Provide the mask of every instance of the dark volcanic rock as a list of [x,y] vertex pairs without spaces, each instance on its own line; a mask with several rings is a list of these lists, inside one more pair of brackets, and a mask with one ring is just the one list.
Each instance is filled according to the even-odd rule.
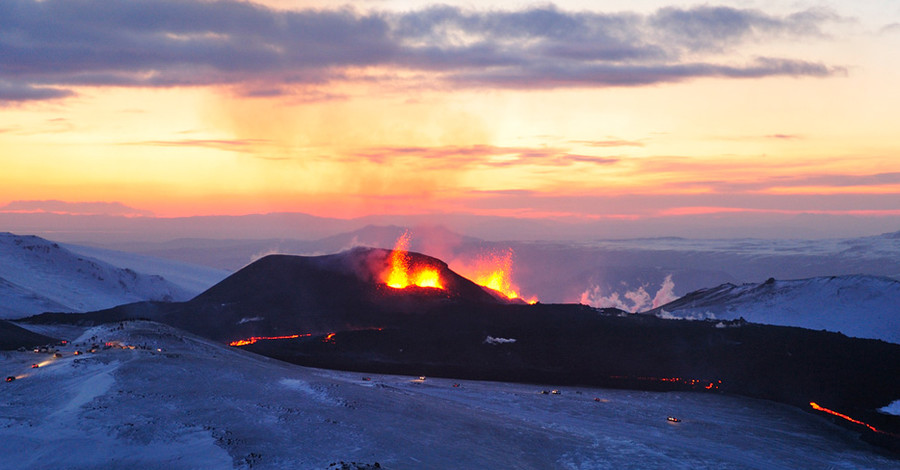
[[13,350],[22,347],[30,347],[40,345],[45,345],[59,342],[60,340],[32,332],[7,321],[0,320],[0,350]]

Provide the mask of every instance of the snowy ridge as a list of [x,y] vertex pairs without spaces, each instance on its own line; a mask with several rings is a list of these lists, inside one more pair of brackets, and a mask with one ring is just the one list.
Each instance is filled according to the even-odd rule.
[[742,317],[750,322],[839,332],[852,337],[879,339],[900,344],[900,281],[885,277],[862,275],[851,275],[780,281],[772,279],[760,284],[726,284],[713,288],[696,291],[650,312],[665,316],[684,318],[698,318],[735,319]]
[[80,245],[59,244],[63,247],[83,257],[88,257],[105,262],[117,267],[128,268],[141,273],[150,273],[158,275],[190,292],[191,296],[199,294],[227,277],[231,272],[226,270],[197,265],[188,263],[133,253]]
[[35,236],[20,236],[8,233],[0,233],[0,318],[15,318],[49,311],[78,312],[108,308],[125,303],[147,300],[160,300],[173,301],[190,299],[192,293],[156,275],[145,275],[130,269],[123,269],[95,259],[78,255],[57,244]]

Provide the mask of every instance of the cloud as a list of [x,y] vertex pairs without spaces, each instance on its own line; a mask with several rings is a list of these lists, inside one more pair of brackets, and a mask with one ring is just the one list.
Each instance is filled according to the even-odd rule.
[[0,53],[6,65],[0,71],[0,99],[11,102],[72,97],[77,86],[126,86],[149,87],[236,85],[245,96],[278,96],[293,92],[291,84],[319,85],[337,81],[379,80],[378,70],[403,69],[418,86],[499,87],[531,89],[561,87],[640,86],[704,77],[757,78],[772,76],[826,76],[845,71],[841,68],[814,61],[780,57],[760,57],[743,64],[730,62],[722,56],[748,44],[762,43],[771,39],[825,36],[824,27],[839,18],[825,10],[803,10],[783,17],[756,10],[724,7],[665,8],[650,14],[565,11],[552,6],[525,7],[515,10],[477,10],[440,6],[402,12],[380,11],[360,12],[351,8],[282,10],[242,1],[142,0],[111,2],[104,0],[6,0],[0,3]]
[[237,152],[251,152],[255,146],[271,143],[271,141],[264,139],[185,139],[181,140],[170,140],[148,141],[130,142],[122,145],[160,146],[165,147],[198,147]]
[[97,215],[120,216],[153,216],[153,212],[130,207],[118,202],[70,202],[55,200],[22,200],[10,202],[4,206],[0,206],[0,213],[48,213],[72,215]]
[[600,147],[604,148],[611,147],[643,147],[645,144],[639,141],[635,141],[620,139],[610,139],[606,140],[579,140],[569,141],[572,143],[590,146],[593,147]]
[[773,16],[757,10],[705,5],[687,9],[669,7],[661,9],[649,17],[649,23],[658,30],[661,38],[669,43],[686,50],[695,51],[720,51],[746,40],[763,39],[775,36],[783,37],[794,36],[825,36],[821,26],[827,22],[840,20],[838,16],[832,12],[824,9],[810,9],[794,13],[783,17]]
[[362,150],[353,154],[354,159],[361,158],[380,164],[416,161],[419,165],[434,169],[456,168],[479,165],[486,167],[506,167],[527,164],[542,166],[567,166],[579,163],[606,165],[617,163],[618,158],[601,157],[572,154],[562,149],[548,148],[508,147],[485,145],[466,146],[408,147],[375,147]]
[[7,81],[0,78],[0,103],[7,102],[21,102],[56,99],[69,97],[75,95],[74,91],[69,90],[47,87],[34,86],[28,83],[14,82]]
[[879,30],[879,34],[893,34],[900,33],[900,23],[891,23],[884,26]]
[[579,63],[575,64],[557,63],[527,68],[479,71],[456,74],[451,77],[453,81],[476,87],[500,87],[516,89],[545,89],[575,87],[615,86],[619,87],[642,86],[668,82],[678,82],[690,79],[715,77],[722,78],[759,78],[775,76],[826,76],[846,73],[846,69],[839,67],[829,67],[823,64],[805,61],[766,57],[758,57],[749,64],[738,66],[700,62],[686,63],[620,64],[614,63],[589,64]]
[[[840,188],[855,187],[864,188],[869,187],[892,186],[900,185],[900,172],[887,172],[883,173],[856,175],[838,174],[816,174],[801,176],[773,176],[768,178],[750,182],[736,181],[724,181],[714,180],[685,182],[678,185],[683,187],[696,186],[704,186],[721,193],[737,193],[760,192],[777,189],[790,188],[815,187]],[[860,190],[865,193],[865,188]]]

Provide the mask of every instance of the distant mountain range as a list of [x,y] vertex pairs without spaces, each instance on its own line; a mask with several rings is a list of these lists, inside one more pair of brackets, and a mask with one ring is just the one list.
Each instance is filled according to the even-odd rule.
[[672,302],[647,312],[664,317],[701,319],[708,318],[731,320],[741,318],[754,323],[802,327],[811,329],[838,332],[854,337],[879,339],[900,344],[900,281],[884,277],[857,275],[853,276],[835,276],[786,281],[770,279],[762,283],[737,285],[727,284],[690,293]]
[[90,311],[143,300],[178,301],[186,300],[197,294],[196,286],[184,287],[169,281],[156,273],[146,274],[127,267],[116,266],[92,257],[84,256],[56,243],[37,237],[0,233],[0,318],[17,318],[48,311],[75,312]]
[[900,225],[900,216],[865,217],[831,214],[802,214],[726,213],[671,215],[659,217],[646,217],[634,220],[592,219],[573,217],[544,218],[476,215],[463,213],[396,215],[383,214],[347,219],[291,212],[226,216],[154,217],[147,214],[126,216],[117,212],[86,214],[67,212],[66,202],[49,207],[34,207],[30,211],[0,210],[0,227],[12,232],[31,233],[70,243],[90,243],[108,247],[123,240],[149,242],[173,238],[270,239],[290,239],[313,240],[359,229],[369,225],[393,225],[404,226],[443,225],[454,231],[489,240],[515,240],[587,241],[595,239],[626,239],[668,236],[695,238],[767,238],[818,239],[832,237],[855,237],[896,230]]

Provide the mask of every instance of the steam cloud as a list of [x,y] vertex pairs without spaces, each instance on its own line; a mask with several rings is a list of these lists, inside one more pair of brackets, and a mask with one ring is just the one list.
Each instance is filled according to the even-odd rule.
[[674,293],[674,283],[671,275],[667,275],[657,292],[652,298],[643,285],[634,290],[630,290],[624,293],[614,292],[608,295],[604,295],[601,286],[594,286],[582,292],[579,302],[597,308],[615,308],[634,313],[661,306],[679,298]]

